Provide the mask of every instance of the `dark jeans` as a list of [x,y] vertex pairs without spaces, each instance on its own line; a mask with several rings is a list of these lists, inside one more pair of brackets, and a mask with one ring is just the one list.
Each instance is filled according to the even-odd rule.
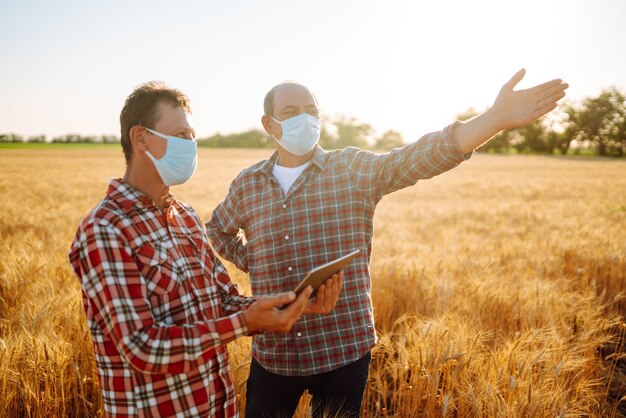
[[302,394],[307,388],[312,397],[313,417],[334,416],[347,417],[360,417],[360,409],[364,391],[367,381],[371,352],[367,354],[357,361],[326,373],[309,376],[284,376],[274,374],[266,370],[253,358],[247,385],[246,418],[261,418],[292,417],[296,409]]

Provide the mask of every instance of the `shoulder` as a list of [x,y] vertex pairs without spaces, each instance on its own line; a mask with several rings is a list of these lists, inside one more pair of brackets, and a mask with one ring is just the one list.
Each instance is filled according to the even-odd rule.
[[238,175],[233,179],[230,186],[232,191],[237,191],[246,185],[251,183],[260,176],[265,165],[268,164],[269,159],[264,159],[240,171]]
[[380,155],[370,151],[361,149],[357,147],[352,146],[337,150],[326,151],[324,157],[324,165],[339,166],[350,166],[360,161],[362,162],[373,159],[374,159]]
[[243,169],[237,176],[235,180],[239,179],[240,180],[244,180],[256,175],[260,173],[263,168],[269,161],[269,159],[263,159],[252,165],[248,167]]
[[124,224],[128,222],[128,218],[122,208],[114,201],[106,197],[96,205],[80,222],[76,235],[75,244],[79,244],[80,238],[87,240],[89,235],[93,235],[95,230],[105,233],[109,232],[113,235],[120,235]]
[[192,228],[198,228],[202,229],[202,223],[199,215],[193,207],[187,203],[176,199],[176,203],[183,213],[187,227]]

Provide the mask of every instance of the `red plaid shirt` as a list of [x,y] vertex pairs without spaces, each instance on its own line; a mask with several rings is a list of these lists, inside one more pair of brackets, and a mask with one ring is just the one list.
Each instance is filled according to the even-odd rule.
[[235,394],[228,364],[227,343],[248,333],[242,312],[253,300],[239,295],[226,270],[210,249],[201,221],[193,209],[168,194],[162,212],[145,196],[119,180],[112,180],[105,198],[82,220],[69,253],[71,264],[82,285],[84,307],[92,336],[106,416],[148,416],[165,417],[236,416]]
[[[367,353],[376,342],[370,287],[369,263],[371,254],[375,206],[384,195],[454,168],[472,154],[464,155],[451,134],[454,124],[443,131],[428,134],[416,142],[385,154],[376,154],[351,147],[343,150],[326,152],[318,146],[308,167],[285,194],[272,172],[278,154],[241,172],[233,182],[225,199],[215,210],[207,225],[207,232],[216,251],[244,271],[249,272],[253,294],[260,296],[292,290],[310,269],[359,248],[361,254],[344,272],[344,288],[335,309],[329,315],[306,315],[287,334],[265,333],[253,337],[252,353],[262,366],[273,373],[290,376],[320,374],[355,361]],[[238,235],[240,228],[245,234],[245,241]]]

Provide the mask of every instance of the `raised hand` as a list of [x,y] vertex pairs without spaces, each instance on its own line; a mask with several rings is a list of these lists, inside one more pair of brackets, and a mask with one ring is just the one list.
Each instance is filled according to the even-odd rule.
[[521,69],[505,84],[502,87],[491,109],[490,110],[501,125],[499,129],[515,128],[526,124],[544,115],[554,109],[558,100],[565,96],[565,91],[569,86],[560,79],[555,79],[541,84],[528,89],[513,91],[514,87],[522,80],[525,74],[525,70]]
[[519,127],[528,123],[544,115],[556,107],[556,102],[565,96],[565,90],[570,86],[559,79],[553,80],[528,89],[515,91],[513,89],[526,74],[523,68],[515,74],[501,89],[492,107],[485,112],[459,125],[454,132],[454,136],[462,152],[469,153],[484,143],[501,130]]

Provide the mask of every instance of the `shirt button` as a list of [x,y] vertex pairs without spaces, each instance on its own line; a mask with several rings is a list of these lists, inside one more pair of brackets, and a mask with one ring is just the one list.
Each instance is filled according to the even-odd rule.
[[288,268],[288,271],[292,271],[293,269],[290,265]]
[[285,240],[289,240],[290,236],[289,238],[289,235],[286,235],[285,238]]
[[284,204],[283,203],[282,208],[286,208],[287,206],[288,205]]
[[299,337],[303,336],[302,335],[301,332],[298,332],[297,335]]

